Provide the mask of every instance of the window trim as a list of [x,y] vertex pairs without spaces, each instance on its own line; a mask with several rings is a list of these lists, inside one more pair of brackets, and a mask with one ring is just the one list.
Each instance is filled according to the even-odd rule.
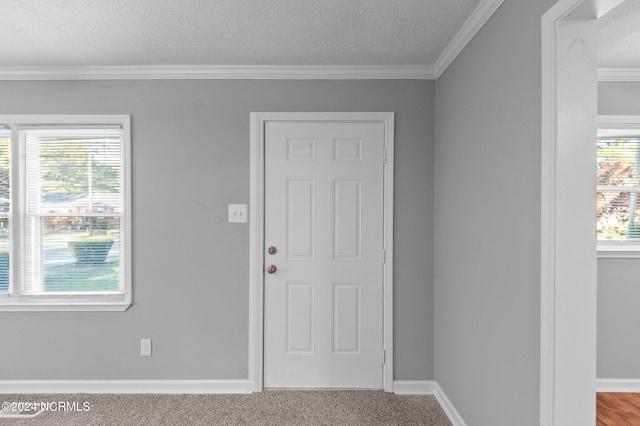
[[[627,259],[640,258],[640,241],[600,241],[596,239],[597,249],[597,257],[608,259],[616,258],[621,259]],[[598,138],[603,134],[610,134],[616,130],[636,130],[640,133],[640,115],[598,115]]]
[[[126,311],[132,303],[132,234],[131,230],[132,220],[131,151],[131,119],[129,115],[56,114],[48,115],[13,114],[0,114],[0,127],[10,129],[12,144],[18,144],[19,149],[11,149],[11,164],[19,165],[16,173],[16,167],[12,167],[10,187],[11,185],[12,202],[21,207],[17,213],[11,209],[9,213],[11,230],[9,243],[13,251],[22,250],[16,235],[20,235],[20,217],[25,208],[19,184],[22,179],[17,175],[25,173],[22,157],[23,148],[17,138],[19,130],[32,129],[49,126],[76,128],[80,127],[97,126],[108,128],[118,127],[122,129],[121,156],[122,204],[122,221],[121,250],[124,250],[124,278],[123,292],[99,292],[88,294],[69,293],[43,294],[12,294],[10,285],[10,293],[0,296],[0,312],[15,311]],[[10,283],[15,282],[14,273],[20,273],[22,253],[18,256],[11,256]]]

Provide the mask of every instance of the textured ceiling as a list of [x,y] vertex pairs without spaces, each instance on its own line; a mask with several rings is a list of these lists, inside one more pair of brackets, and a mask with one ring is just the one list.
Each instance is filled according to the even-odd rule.
[[481,0],[0,0],[0,66],[94,66],[127,65],[432,65],[478,5]]
[[633,68],[640,69],[640,0],[625,0],[622,4],[615,8],[610,12],[598,21],[598,57],[599,67],[604,68]]

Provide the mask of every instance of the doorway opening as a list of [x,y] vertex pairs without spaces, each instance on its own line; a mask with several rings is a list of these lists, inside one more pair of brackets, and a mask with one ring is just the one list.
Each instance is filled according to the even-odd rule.
[[597,20],[624,0],[559,0],[542,18],[542,102],[541,227],[541,320],[540,425],[593,424],[595,420],[596,350],[596,248],[595,221],[595,149],[597,118]]

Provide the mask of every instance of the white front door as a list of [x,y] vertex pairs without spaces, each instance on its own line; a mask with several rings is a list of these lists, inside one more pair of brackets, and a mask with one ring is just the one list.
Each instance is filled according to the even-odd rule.
[[383,388],[383,217],[384,123],[273,122],[265,122],[265,251],[264,386],[272,387]]

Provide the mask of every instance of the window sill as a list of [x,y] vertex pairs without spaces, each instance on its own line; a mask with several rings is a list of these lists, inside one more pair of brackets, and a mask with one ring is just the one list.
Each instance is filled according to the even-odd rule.
[[640,245],[636,244],[604,243],[606,244],[598,244],[597,259],[640,259]]
[[121,312],[125,311],[133,304],[129,301],[105,302],[107,301],[79,301],[75,303],[58,301],[41,301],[19,302],[3,301],[0,296],[0,312],[49,312],[53,311],[62,312],[87,312],[108,311]]

